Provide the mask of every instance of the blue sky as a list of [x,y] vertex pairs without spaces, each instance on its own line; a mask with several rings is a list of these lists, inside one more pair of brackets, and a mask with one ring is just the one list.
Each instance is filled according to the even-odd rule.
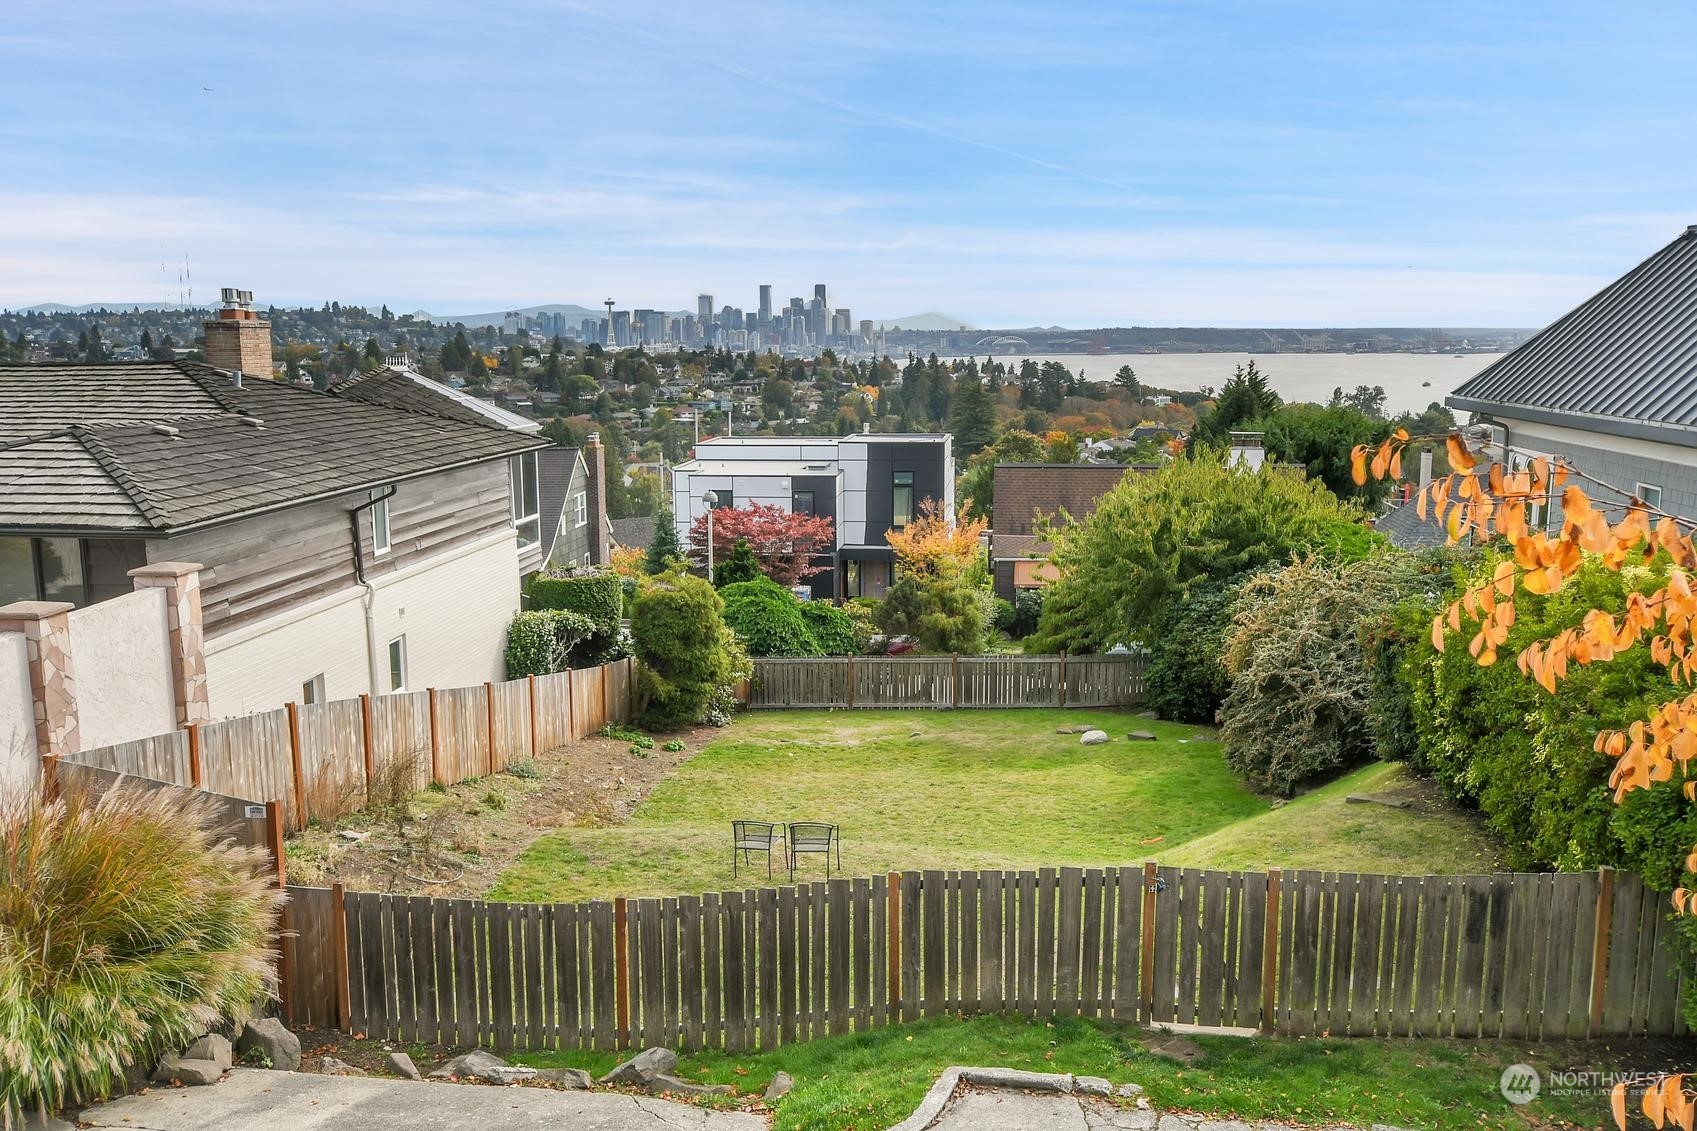
[[177,262],[188,256],[198,298],[238,284],[279,305],[337,299],[454,314],[554,301],[687,308],[700,290],[752,308],[757,283],[772,282],[779,302],[829,282],[833,302],[874,318],[938,309],[979,324],[1543,325],[1697,220],[1697,88],[1689,79],[1694,10],[1688,3],[1076,3],[840,4],[577,2],[429,3],[13,3],[0,26],[0,305],[175,299]]

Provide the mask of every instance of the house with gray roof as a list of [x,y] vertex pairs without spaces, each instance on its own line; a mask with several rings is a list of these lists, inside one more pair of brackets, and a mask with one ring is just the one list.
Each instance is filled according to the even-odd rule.
[[[1672,514],[1697,517],[1697,225],[1691,225],[1649,258],[1457,388],[1445,404],[1472,414],[1471,431],[1490,458],[1518,469],[1539,456],[1561,457],[1572,465],[1593,498],[1619,506],[1634,497]],[[1539,517],[1554,529],[1560,524],[1560,500],[1552,500]]]
[[501,678],[505,626],[519,606],[520,573],[545,558],[537,455],[549,442],[442,397],[411,403],[352,390],[337,395],[188,362],[143,363],[0,367],[0,602],[57,601],[84,608],[132,591],[132,571],[166,562],[199,564],[207,694],[213,719],[274,708],[285,702],[328,700],[430,686],[457,686]]

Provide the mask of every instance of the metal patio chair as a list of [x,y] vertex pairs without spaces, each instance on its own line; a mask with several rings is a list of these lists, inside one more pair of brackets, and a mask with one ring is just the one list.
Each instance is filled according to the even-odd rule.
[[831,852],[834,847],[837,855],[837,869],[841,872],[840,840],[838,828],[835,824],[819,822],[791,822],[788,826],[788,865],[791,879],[793,883],[799,855],[806,853],[823,854],[825,858],[827,880],[831,874]]
[[737,876],[738,854],[742,855],[742,863],[749,864],[751,853],[760,852],[766,853],[768,864],[768,880],[772,878],[772,852],[783,847],[784,838],[778,823],[746,820],[733,820],[733,878]]

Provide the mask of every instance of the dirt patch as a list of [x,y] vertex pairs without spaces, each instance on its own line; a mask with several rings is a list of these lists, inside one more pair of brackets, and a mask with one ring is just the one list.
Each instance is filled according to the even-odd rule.
[[484,894],[518,855],[541,835],[561,827],[621,824],[666,775],[701,751],[721,731],[706,727],[653,737],[651,748],[638,748],[628,739],[592,737],[541,754],[532,765],[516,765],[506,772],[412,795],[405,804],[385,812],[358,811],[327,827],[313,827],[289,839],[286,846],[290,882],[319,886],[340,881],[355,890],[465,897]]

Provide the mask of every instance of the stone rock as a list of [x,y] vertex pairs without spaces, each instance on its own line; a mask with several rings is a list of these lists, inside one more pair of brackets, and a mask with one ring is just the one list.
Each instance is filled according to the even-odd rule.
[[550,1085],[561,1089],[588,1090],[593,1086],[593,1078],[584,1070],[572,1068],[559,1068],[538,1071],[534,1078],[536,1082]]
[[153,1076],[154,1081],[167,1083],[174,1081],[191,1086],[203,1086],[215,1084],[221,1079],[224,1071],[216,1062],[204,1059],[186,1059],[169,1054],[161,1058]]
[[233,1066],[234,1056],[231,1042],[225,1037],[215,1032],[200,1037],[182,1051],[181,1060],[208,1060],[218,1064],[221,1070],[227,1070]]
[[1109,1096],[1112,1091],[1112,1084],[1107,1079],[1093,1076],[1076,1076],[1074,1083],[1074,1090],[1076,1094],[1091,1096]]
[[44,1115],[37,1110],[31,1109],[24,1113],[20,1126],[23,1131],[75,1131],[75,1125],[51,1114]]
[[269,1060],[271,1068],[283,1071],[297,1071],[301,1062],[301,1047],[299,1039],[274,1016],[247,1020],[236,1044],[236,1051],[244,1056],[255,1049]]
[[646,1085],[649,1091],[655,1094],[696,1097],[725,1095],[729,1094],[731,1089],[728,1085],[711,1085],[686,1081],[667,1074],[657,1074]]
[[1098,729],[1084,731],[1079,741],[1083,745],[1092,745],[1105,744],[1110,740],[1106,732]]
[[1114,1095],[1121,1098],[1131,1098],[1141,1095],[1144,1091],[1143,1087],[1135,1083],[1124,1083],[1115,1088]]
[[678,1060],[675,1053],[665,1048],[651,1047],[625,1061],[601,1078],[600,1083],[604,1085],[615,1084],[631,1084],[647,1087],[658,1077],[671,1075],[677,1068]]
[[320,1065],[320,1072],[328,1075],[365,1077],[368,1073],[363,1069],[333,1057],[326,1056],[321,1058]]
[[1145,710],[1137,713],[1136,717],[1151,720],[1155,720],[1159,718],[1159,712],[1152,710]]
[[1168,1036],[1149,1039],[1147,1047],[1151,1055],[1171,1060],[1186,1066],[1194,1064],[1202,1055],[1202,1050],[1193,1042],[1181,1036]]
[[490,1079],[490,1071],[496,1068],[506,1067],[506,1061],[484,1050],[478,1049],[453,1058],[429,1074],[433,1078],[455,1078],[473,1076]]
[[538,1074],[538,1070],[533,1067],[520,1065],[493,1067],[487,1070],[484,1077],[495,1083],[503,1085],[513,1084],[534,1079]]
[[411,1080],[422,1080],[423,1076],[409,1055],[404,1052],[391,1052],[387,1059],[387,1065],[391,1072],[400,1077]]
[[1157,736],[1151,732],[1139,730],[1128,732],[1127,737],[1128,740],[1146,741],[1157,741]]
[[787,1073],[780,1071],[774,1075],[763,1097],[765,1102],[770,1103],[777,1101],[789,1093],[793,1089],[794,1083],[793,1078]]
[[1079,734],[1085,733],[1093,729],[1087,725],[1071,725],[1056,728],[1056,733],[1064,735]]

